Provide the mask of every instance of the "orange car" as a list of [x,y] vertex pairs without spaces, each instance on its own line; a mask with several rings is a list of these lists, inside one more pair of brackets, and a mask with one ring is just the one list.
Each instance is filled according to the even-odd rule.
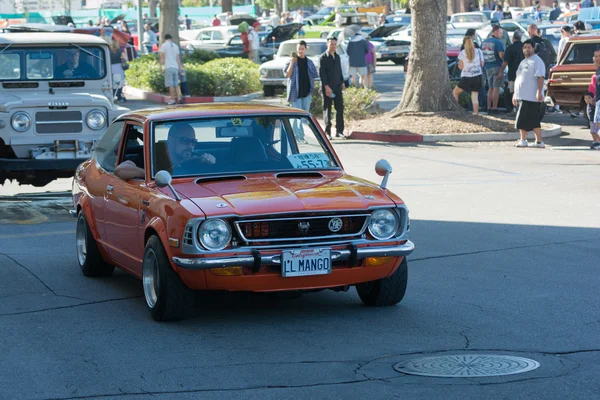
[[354,284],[362,301],[369,306],[396,305],[404,297],[407,281],[407,257],[415,247],[407,238],[410,227],[408,210],[401,199],[385,188],[392,167],[383,159],[376,164],[376,172],[385,178],[380,186],[347,174],[322,129],[311,115],[298,109],[250,104],[221,104],[158,108],[128,113],[117,118],[94,147],[92,158],[78,166],[73,183],[73,215],[77,217],[76,244],[78,261],[84,276],[109,276],[116,266],[142,280],[145,299],[151,315],[155,320],[174,320],[184,318],[191,307],[194,290],[271,292],[290,291],[297,293],[324,289],[343,290]]

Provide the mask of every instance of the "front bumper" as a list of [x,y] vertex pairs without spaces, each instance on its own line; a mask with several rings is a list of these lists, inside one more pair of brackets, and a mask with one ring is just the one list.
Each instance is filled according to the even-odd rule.
[[22,172],[45,171],[68,171],[73,173],[80,164],[87,160],[78,158],[58,159],[8,159],[0,158],[0,171],[7,172]]
[[[191,270],[200,270],[218,268],[224,268],[236,266],[243,267],[247,267],[265,265],[281,265],[281,254],[263,255],[256,251],[253,255],[207,258],[191,258],[173,257],[172,260],[176,265],[184,269]],[[337,249],[331,251],[331,261],[361,260],[368,257],[393,257],[406,256],[412,253],[416,246],[410,240],[405,243],[397,246],[363,247],[358,248],[351,246],[347,249]]]
[[260,78],[260,82],[261,82],[263,86],[270,86],[283,87],[287,86],[287,79],[285,78]]

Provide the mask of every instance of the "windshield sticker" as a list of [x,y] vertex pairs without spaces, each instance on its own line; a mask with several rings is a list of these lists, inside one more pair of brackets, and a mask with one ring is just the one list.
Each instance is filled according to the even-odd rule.
[[303,154],[296,154],[288,155],[287,157],[290,162],[295,169],[311,169],[330,168],[332,164],[326,154],[322,153],[305,153]]
[[232,118],[232,120],[231,120],[233,125],[236,126],[242,126],[242,122],[241,118]]

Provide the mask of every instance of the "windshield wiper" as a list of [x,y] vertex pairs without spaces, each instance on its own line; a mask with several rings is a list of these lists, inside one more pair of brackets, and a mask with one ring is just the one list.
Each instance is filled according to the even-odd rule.
[[72,43],[70,43],[70,45],[75,47],[89,55],[90,55],[100,60],[100,61],[104,61],[102,57],[96,55],[82,47]]
[[13,45],[11,44],[13,43],[9,44],[0,51],[0,55],[5,51]]

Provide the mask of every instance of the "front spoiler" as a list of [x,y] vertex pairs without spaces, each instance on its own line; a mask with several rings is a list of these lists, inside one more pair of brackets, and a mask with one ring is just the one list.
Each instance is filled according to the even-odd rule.
[[[236,266],[244,267],[248,267],[264,265],[281,265],[281,254],[268,255],[262,256],[258,251],[251,255],[208,258],[191,258],[173,257],[172,260],[177,266],[189,270],[200,270],[216,268],[224,268]],[[347,249],[337,250],[331,250],[331,261],[341,261],[350,260],[351,263],[369,257],[383,257],[406,256],[412,253],[415,248],[414,242],[408,241],[400,246],[364,247],[358,248],[351,246]]]
[[75,158],[63,159],[10,159],[0,158],[0,170],[6,173],[15,172],[55,171],[69,171],[74,172],[79,165],[88,159]]

